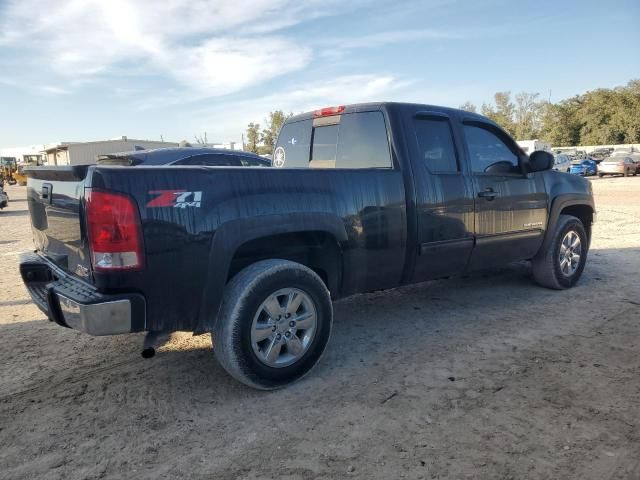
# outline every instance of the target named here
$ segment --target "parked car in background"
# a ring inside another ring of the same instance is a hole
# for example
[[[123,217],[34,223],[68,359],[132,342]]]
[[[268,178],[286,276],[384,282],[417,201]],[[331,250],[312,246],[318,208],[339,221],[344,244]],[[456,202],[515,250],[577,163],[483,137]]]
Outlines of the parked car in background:
[[[594,160],[590,158],[585,159],[577,162],[573,162],[570,168],[570,173],[579,175],[584,176],[589,176],[597,174],[597,164]]]
[[[566,154],[555,154],[554,157],[554,161],[553,170],[568,173],[571,167],[571,162],[570,157]]]
[[[243,151],[200,147],[176,147],[174,148],[163,148],[147,150],[140,150],[102,155],[97,157],[97,165],[104,165],[143,166],[160,165],[224,166],[231,167],[251,166],[264,167],[271,167],[271,161],[253,153]]]
[[[612,154],[613,150],[613,148],[606,148],[602,147],[594,150],[590,153],[590,158],[599,163],[606,158],[607,158]]]
[[[605,175],[624,175],[622,176],[636,175],[639,173],[640,165],[634,161],[631,157],[625,156],[613,156],[606,159],[599,164],[598,174],[599,178]]]

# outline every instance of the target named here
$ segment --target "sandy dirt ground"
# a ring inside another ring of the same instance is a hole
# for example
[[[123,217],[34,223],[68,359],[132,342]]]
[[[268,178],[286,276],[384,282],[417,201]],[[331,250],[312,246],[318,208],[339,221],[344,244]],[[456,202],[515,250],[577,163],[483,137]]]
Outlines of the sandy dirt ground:
[[[215,362],[208,336],[194,337],[178,333],[151,361],[140,358],[141,335],[94,338],[50,324],[30,301],[17,272],[18,253],[32,248],[24,187],[8,187],[12,203],[0,216],[0,479],[163,478],[224,479],[228,478],[329,479],[355,478],[462,479],[640,479],[640,178],[593,180],[598,212],[589,260],[581,283],[570,291],[557,292],[533,286],[526,264],[452,280],[430,282],[385,292],[357,296],[335,303],[335,329],[324,359],[306,379],[285,390],[268,393],[254,391],[232,380]]]

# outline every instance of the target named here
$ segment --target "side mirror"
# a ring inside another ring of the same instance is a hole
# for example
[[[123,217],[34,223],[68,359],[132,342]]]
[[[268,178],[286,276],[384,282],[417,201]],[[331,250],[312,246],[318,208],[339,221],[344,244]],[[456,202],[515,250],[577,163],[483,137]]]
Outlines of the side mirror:
[[[554,161],[554,156],[550,153],[546,151],[538,150],[532,153],[529,157],[528,168],[529,172],[535,172],[549,170],[553,167]]]

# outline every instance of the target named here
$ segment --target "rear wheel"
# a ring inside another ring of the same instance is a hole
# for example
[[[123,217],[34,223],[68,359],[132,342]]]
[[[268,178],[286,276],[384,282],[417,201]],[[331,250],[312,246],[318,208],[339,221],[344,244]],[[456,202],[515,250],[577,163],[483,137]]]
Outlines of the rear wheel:
[[[329,292],[320,277],[310,269],[300,264],[284,260],[265,260],[250,265],[237,274],[227,286],[216,326],[212,338],[215,355],[225,370],[236,379],[252,387],[265,390],[281,388],[303,377],[317,363],[327,344],[332,326],[332,306]]]
[[[546,251],[539,252],[532,261],[533,276],[536,282],[545,287],[555,289],[565,289],[574,286],[581,276],[585,266],[588,250],[588,239],[582,222],[576,217],[569,215],[560,215],[550,243]]]

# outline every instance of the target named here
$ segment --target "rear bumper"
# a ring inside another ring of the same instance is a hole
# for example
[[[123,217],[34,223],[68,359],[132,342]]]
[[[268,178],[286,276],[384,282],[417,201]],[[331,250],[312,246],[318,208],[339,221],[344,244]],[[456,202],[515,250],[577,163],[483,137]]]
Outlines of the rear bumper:
[[[64,272],[43,256],[29,252],[20,256],[20,272],[26,287],[34,302],[50,319],[60,325],[90,334],[99,336],[144,331],[146,320],[146,306],[144,297],[137,293],[102,294],[92,286]]]
[[[600,168],[599,173],[604,174],[624,174],[625,172],[625,167],[620,166],[622,167],[604,167]]]

